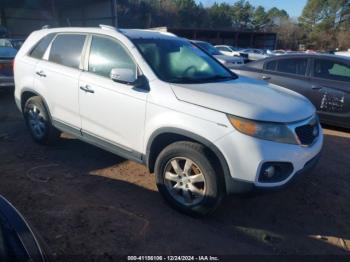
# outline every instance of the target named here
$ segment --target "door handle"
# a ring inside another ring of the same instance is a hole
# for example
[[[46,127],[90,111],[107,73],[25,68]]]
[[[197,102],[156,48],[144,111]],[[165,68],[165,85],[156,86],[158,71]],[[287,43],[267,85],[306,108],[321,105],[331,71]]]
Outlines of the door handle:
[[[84,86],[80,86],[80,89],[88,93],[94,93],[95,91],[94,90],[89,87],[91,86],[86,85]]]
[[[313,85],[310,87],[314,90],[320,90],[323,88],[321,87],[323,86]]]
[[[262,79],[265,80],[270,80],[272,78],[268,76],[262,76]]]
[[[41,71],[37,71],[36,74],[41,77],[46,77],[46,73],[45,75],[44,71],[40,70]]]

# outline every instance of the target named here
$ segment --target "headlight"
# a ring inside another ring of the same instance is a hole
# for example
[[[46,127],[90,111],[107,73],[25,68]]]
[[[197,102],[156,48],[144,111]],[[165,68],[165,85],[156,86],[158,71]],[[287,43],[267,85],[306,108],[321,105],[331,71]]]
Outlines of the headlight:
[[[244,134],[262,139],[267,140],[283,143],[294,144],[298,144],[294,134],[285,124],[266,122],[255,121],[242,118],[230,115],[228,115],[229,120],[235,129]]]

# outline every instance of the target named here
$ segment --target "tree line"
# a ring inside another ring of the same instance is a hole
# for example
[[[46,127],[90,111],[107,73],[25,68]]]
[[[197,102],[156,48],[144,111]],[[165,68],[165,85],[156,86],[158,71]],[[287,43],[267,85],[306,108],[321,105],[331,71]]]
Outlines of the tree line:
[[[139,27],[148,28],[162,26],[190,28],[233,29],[247,31],[263,31],[276,32],[278,35],[278,44],[279,48],[290,49],[297,49],[301,43],[310,49],[331,49],[340,48],[345,49],[350,48],[350,0],[308,0],[302,14],[299,18],[290,17],[287,11],[282,9],[274,8],[268,10],[261,6],[254,6],[247,0],[239,0],[232,3],[214,3],[212,6],[206,7],[194,0],[118,0],[118,18],[120,26],[127,27]]]

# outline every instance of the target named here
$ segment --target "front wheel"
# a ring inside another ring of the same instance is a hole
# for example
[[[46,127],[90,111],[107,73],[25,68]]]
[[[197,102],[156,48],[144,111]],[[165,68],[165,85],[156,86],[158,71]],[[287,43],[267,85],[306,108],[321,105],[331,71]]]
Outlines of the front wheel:
[[[160,192],[170,205],[182,212],[192,215],[205,215],[214,211],[221,202],[224,195],[224,181],[223,176],[218,169],[216,169],[210,152],[202,145],[195,143],[194,142],[177,142],[166,147],[159,155],[156,161],[155,170],[157,185]]]

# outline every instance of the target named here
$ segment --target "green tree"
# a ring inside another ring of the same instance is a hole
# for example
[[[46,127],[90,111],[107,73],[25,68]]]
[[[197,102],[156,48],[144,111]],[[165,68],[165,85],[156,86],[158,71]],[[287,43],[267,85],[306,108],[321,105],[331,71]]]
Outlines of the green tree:
[[[224,28],[231,27],[232,25],[232,19],[230,11],[231,7],[231,6],[225,3],[221,3],[221,4],[214,3],[208,10],[209,22],[211,28]]]
[[[240,0],[236,2],[232,6],[231,10],[232,22],[235,27],[241,29],[246,29],[251,27],[252,16],[254,11],[254,8],[248,1],[244,0]]]
[[[338,47],[337,37],[341,31],[346,31],[346,28],[341,28],[339,22],[339,14],[347,13],[347,9],[343,8],[347,6],[348,0],[308,0],[306,5],[299,20],[301,26],[305,29],[309,36],[308,39],[308,43],[311,47],[315,48],[328,49],[333,49]]]
[[[253,29],[256,30],[261,30],[267,27],[270,23],[271,22],[267,12],[266,12],[264,7],[260,6],[258,6],[254,11],[251,21]]]

